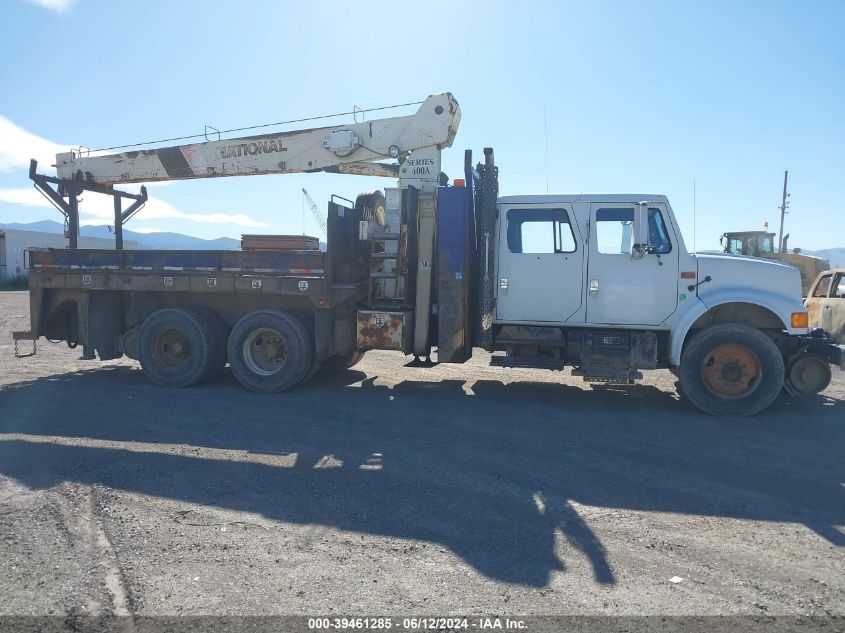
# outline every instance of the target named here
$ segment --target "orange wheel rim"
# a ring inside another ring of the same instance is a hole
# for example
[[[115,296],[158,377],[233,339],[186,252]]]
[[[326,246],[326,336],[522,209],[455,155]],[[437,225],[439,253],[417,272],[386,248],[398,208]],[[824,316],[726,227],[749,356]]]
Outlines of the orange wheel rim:
[[[713,348],[705,357],[702,363],[701,371],[703,382],[711,392],[720,397],[728,399],[738,399],[746,396],[755,390],[760,381],[761,375],[761,364],[756,354],[745,346],[736,344],[724,344]]]

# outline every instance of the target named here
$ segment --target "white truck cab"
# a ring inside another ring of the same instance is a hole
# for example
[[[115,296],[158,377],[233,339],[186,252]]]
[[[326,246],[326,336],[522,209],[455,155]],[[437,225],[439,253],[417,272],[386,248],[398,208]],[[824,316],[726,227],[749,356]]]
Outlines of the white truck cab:
[[[701,409],[714,413],[749,413],[767,407],[783,386],[795,392],[813,392],[831,380],[827,361],[807,360],[807,347],[796,342],[809,333],[806,311],[802,303],[800,274],[794,267],[771,261],[724,254],[697,254],[688,252],[667,196],[652,194],[547,194],[502,197],[498,198],[495,321],[501,348],[512,356],[534,351],[527,338],[538,337],[538,353],[545,347],[554,356],[554,340],[559,332],[563,359],[586,378],[600,380],[638,377],[636,369],[669,368],[679,374],[685,391]],[[648,354],[636,359],[635,349],[654,347]],[[714,337],[710,344],[701,346],[703,331]],[[740,403],[750,394],[757,393],[756,403]],[[775,374],[769,389],[760,387]],[[599,363],[589,368],[590,358]]]
[[[684,286],[678,274],[681,269],[695,271],[695,260],[687,253],[665,196],[637,194],[608,195],[526,195],[500,198],[497,321],[512,323],[557,323],[561,324],[645,326],[668,329],[669,321],[690,293],[675,290]],[[631,257],[641,221],[650,247],[639,259]]]

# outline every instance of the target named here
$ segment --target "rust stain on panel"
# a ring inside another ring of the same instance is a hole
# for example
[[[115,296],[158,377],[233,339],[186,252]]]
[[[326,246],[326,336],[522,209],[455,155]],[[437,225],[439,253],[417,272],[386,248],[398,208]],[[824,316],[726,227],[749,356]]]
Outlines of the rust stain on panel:
[[[359,349],[372,349],[403,350],[408,339],[409,331],[407,324],[408,313],[397,312],[359,311],[357,318],[357,341]]]

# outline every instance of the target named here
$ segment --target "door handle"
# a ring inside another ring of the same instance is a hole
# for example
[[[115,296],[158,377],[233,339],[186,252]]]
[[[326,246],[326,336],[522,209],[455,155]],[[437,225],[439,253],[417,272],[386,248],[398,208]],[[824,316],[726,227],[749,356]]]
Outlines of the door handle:
[[[589,282],[589,295],[593,296],[597,295],[599,291],[599,281],[596,279],[591,279]]]

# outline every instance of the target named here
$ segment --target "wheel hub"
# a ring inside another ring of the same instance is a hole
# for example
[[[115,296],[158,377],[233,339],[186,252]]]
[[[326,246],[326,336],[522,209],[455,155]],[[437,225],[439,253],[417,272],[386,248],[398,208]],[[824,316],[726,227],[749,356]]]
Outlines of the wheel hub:
[[[716,347],[705,356],[701,367],[703,381],[707,388],[716,395],[728,399],[737,399],[747,396],[755,390],[760,381],[761,373],[760,369],[761,364],[755,353],[743,345],[735,344],[724,344]]]
[[[158,333],[154,338],[152,344],[154,357],[160,365],[171,369],[175,369],[184,366],[190,356],[190,346],[186,336],[182,330],[174,328],[169,328]]]
[[[262,328],[252,332],[247,336],[243,346],[243,354],[244,360],[251,371],[261,375],[270,375],[275,373],[283,367],[287,359],[287,346],[279,333],[269,328]]]

